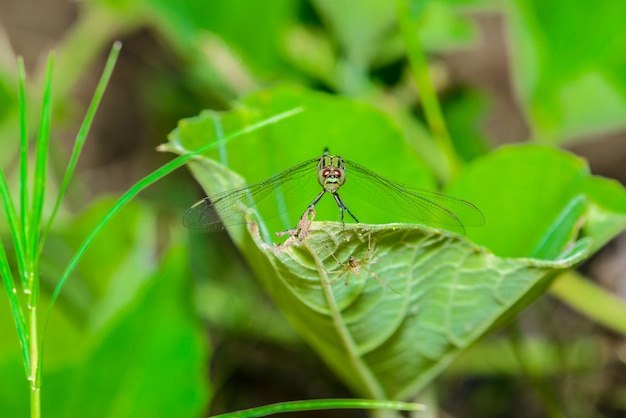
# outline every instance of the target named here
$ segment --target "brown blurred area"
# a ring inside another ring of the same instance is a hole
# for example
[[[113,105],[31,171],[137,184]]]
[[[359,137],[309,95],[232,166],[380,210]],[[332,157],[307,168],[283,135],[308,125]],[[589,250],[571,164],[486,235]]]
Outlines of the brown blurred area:
[[[86,200],[99,194],[123,192],[148,173],[171,159],[171,155],[156,152],[154,147],[166,141],[167,134],[175,127],[178,120],[198,113],[202,107],[181,110],[167,119],[147,108],[151,103],[158,105],[156,97],[146,97],[146,79],[172,74],[172,82],[176,81],[176,62],[169,52],[161,46],[148,29],[139,28],[121,39],[123,47],[112,76],[95,118],[78,165],[82,182],[88,186],[84,191]],[[0,20],[14,54],[24,58],[28,78],[32,80],[40,75],[50,51],[54,50],[75,22],[79,14],[79,3],[63,0],[1,0],[0,5]],[[62,144],[63,152],[69,155],[74,140],[105,64],[110,45],[105,49],[101,50],[88,71],[84,72],[71,91],[72,108],[60,110],[62,123],[53,125],[53,145]],[[184,170],[179,170],[174,176],[180,176],[190,184],[194,183]],[[159,195],[149,189],[146,194]],[[165,182],[176,181],[165,178]]]

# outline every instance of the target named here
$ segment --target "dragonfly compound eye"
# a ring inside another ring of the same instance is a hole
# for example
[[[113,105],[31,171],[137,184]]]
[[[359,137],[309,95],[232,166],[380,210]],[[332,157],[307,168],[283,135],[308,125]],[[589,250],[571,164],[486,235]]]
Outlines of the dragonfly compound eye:
[[[340,170],[336,169],[325,169],[324,171],[323,169],[322,176],[325,178],[339,178],[342,176],[342,172]]]

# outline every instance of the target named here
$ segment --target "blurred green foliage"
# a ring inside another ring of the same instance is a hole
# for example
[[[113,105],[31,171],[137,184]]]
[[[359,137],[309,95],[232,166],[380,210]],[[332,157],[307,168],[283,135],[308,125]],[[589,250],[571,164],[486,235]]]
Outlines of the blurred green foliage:
[[[623,128],[626,117],[626,81],[624,49],[626,45],[622,32],[622,23],[626,17],[626,4],[600,1],[591,11],[582,4],[578,5],[565,1],[544,2],[537,0],[507,2],[509,30],[514,54],[512,67],[516,85],[533,129],[532,139],[553,144],[559,144],[593,134]]]

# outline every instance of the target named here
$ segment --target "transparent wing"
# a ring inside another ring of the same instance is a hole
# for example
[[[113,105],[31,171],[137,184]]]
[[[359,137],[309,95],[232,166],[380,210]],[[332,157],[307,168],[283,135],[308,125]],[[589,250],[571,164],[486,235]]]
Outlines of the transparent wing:
[[[309,191],[317,182],[317,164],[320,158],[314,158],[303,162],[261,182],[206,197],[189,208],[184,214],[183,223],[187,228],[217,230],[222,229],[226,226],[245,223],[245,213],[250,208],[262,206],[268,207],[264,214],[265,217],[277,216],[286,211],[291,207],[305,201],[314,199],[316,194]],[[280,205],[279,196],[284,196],[286,204]],[[321,191],[321,185],[316,187]],[[307,207],[301,207],[303,212]],[[275,199],[268,199],[269,195]]]
[[[404,219],[434,227],[453,231],[465,235],[465,226],[478,226],[483,225],[485,220],[481,211],[475,206],[469,202],[440,193],[409,187],[383,177],[351,161],[344,160],[346,167],[346,184],[339,190],[339,194],[345,191],[375,206],[382,208],[391,213]],[[344,198],[344,204],[349,205]]]

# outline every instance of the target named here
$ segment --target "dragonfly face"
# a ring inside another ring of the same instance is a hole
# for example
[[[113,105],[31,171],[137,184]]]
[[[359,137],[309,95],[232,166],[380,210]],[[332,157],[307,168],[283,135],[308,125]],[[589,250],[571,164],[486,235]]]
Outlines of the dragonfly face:
[[[340,187],[345,183],[345,166],[341,157],[337,156],[333,156],[326,153],[320,159],[318,165],[318,182],[327,193],[335,194]]]

